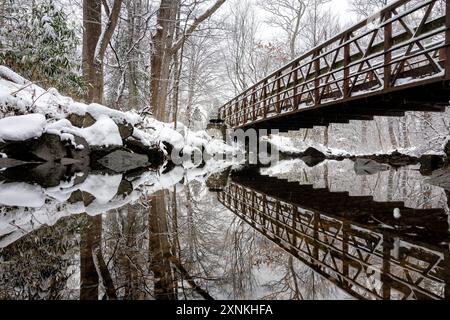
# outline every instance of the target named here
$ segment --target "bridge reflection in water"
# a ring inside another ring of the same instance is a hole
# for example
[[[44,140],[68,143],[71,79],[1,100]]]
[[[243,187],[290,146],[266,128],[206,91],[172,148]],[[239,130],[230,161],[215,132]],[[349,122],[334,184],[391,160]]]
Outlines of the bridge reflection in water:
[[[231,181],[218,195],[219,201],[243,220],[287,252],[355,298],[362,299],[450,299],[450,252],[447,243],[449,226],[443,209],[407,209],[401,202],[376,202],[369,197],[352,197],[344,193],[334,193],[324,189],[314,189],[310,186],[300,185],[269,177],[253,175],[250,171],[242,174],[233,175]],[[393,215],[394,209],[400,209],[402,217],[396,219]]]

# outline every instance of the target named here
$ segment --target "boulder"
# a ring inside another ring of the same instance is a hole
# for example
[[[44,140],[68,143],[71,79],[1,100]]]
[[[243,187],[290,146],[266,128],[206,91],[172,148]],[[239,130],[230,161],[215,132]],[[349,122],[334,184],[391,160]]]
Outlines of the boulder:
[[[117,196],[121,196],[124,198],[131,194],[133,191],[133,184],[125,179],[123,179],[120,184],[118,188]]]
[[[147,155],[138,154],[129,152],[124,150],[116,150],[96,161],[103,166],[117,173],[122,173],[133,170],[143,167],[147,167],[151,164],[149,164]]]
[[[325,160],[326,159],[326,155],[314,148],[311,147],[301,154],[301,158],[308,166],[313,167],[319,164]]]
[[[74,204],[82,202],[86,208],[88,206],[95,200],[95,197],[91,194],[90,193],[79,190],[77,190],[73,192],[67,202],[71,204]]]
[[[119,123],[121,124],[117,124],[120,135],[123,141],[124,140],[125,140],[133,135],[134,129],[133,125],[132,125],[128,123]]]
[[[37,164],[30,165],[30,164],[22,166],[9,168],[0,173],[0,176],[4,179],[9,181],[24,182],[32,184],[37,184],[45,188],[49,188],[59,186],[62,180],[65,180],[66,171],[66,167],[59,163],[51,162],[46,162],[41,164],[35,165]]]
[[[85,128],[92,126],[94,123],[95,125],[96,120],[90,113],[86,113],[83,120],[83,124],[82,127]]]
[[[325,159],[327,157],[323,153],[314,148],[311,147],[302,153],[302,156],[307,157],[309,157],[321,159]]]
[[[145,154],[148,158],[149,163],[152,168],[156,168],[160,166],[164,163],[165,157],[163,151],[156,146],[152,147],[145,146],[141,141],[134,139],[126,139],[125,144],[126,148],[134,152],[140,154]]]
[[[10,168],[19,166],[27,164],[28,163],[23,161],[7,158],[0,158],[0,169]]]
[[[431,175],[434,171],[439,169],[443,167],[445,162],[443,157],[438,155],[422,155],[420,159],[420,165],[421,163],[420,171],[422,174],[427,176]]]
[[[72,125],[76,127],[81,128],[83,127],[84,119],[86,117],[75,114],[69,114],[66,119],[70,121]]]
[[[387,155],[388,159],[388,163],[396,167],[405,166],[415,164],[419,161],[416,157],[413,157],[399,153],[398,151],[394,151],[391,155]]]
[[[377,173],[383,171],[389,170],[389,166],[382,164],[370,159],[366,159],[361,158],[357,159],[356,158],[354,165],[354,169],[357,175],[372,175]]]
[[[75,143],[76,147],[71,147],[69,150],[69,158],[79,161],[73,164],[73,170],[80,172],[87,172],[89,167],[90,161],[90,148],[86,140],[81,137],[75,136]]]
[[[39,139],[35,140],[35,143],[32,143],[30,150],[30,153],[36,157],[44,161],[58,161],[64,158],[68,157],[67,149],[61,139],[58,135],[44,133]]]
[[[445,168],[434,171],[428,179],[424,181],[432,185],[440,187],[446,190],[446,191],[450,191],[450,168]]]

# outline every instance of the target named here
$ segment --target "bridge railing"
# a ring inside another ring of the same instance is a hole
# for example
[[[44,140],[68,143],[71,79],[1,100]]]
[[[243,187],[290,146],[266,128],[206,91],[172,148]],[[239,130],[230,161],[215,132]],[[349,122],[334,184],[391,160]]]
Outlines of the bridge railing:
[[[449,46],[450,42],[450,7],[445,0],[400,0],[386,7],[374,16],[364,20],[342,33],[311,50],[278,70],[229,101],[219,109],[219,117],[232,127],[237,127],[303,109],[312,108],[365,97],[409,86],[414,86],[446,79],[450,72],[450,61],[446,59],[450,54]]]
[[[419,246],[388,232],[379,232],[349,220],[336,218],[324,213],[306,210],[296,205],[281,200],[236,183],[230,183],[225,190],[218,195],[220,202],[251,226],[280,247],[354,297],[365,299],[449,299],[449,285],[447,277],[450,256],[447,250],[433,246]]]

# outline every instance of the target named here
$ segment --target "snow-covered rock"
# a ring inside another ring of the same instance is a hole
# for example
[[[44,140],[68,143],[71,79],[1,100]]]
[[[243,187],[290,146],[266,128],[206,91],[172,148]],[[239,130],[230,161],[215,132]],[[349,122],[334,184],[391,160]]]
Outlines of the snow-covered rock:
[[[134,111],[124,112],[98,104],[85,104],[61,95],[53,88],[46,90],[27,80],[6,67],[0,65],[0,117],[7,117],[0,120],[0,139],[6,140],[21,141],[39,136],[45,132],[52,134],[59,135],[62,141],[70,141],[76,148],[75,137],[82,137],[92,146],[122,146],[127,139],[136,141],[149,148],[159,146],[163,151],[168,143],[176,151],[192,152],[205,149],[209,154],[222,153],[232,153],[235,149],[219,140],[211,137],[205,131],[193,132],[180,123],[175,131],[174,124],[164,123],[150,117],[142,117]],[[133,129],[125,136],[120,135],[120,126],[124,124],[131,125]],[[80,123],[71,123],[73,114],[77,116]]]
[[[0,204],[7,206],[16,206],[20,203],[20,206],[34,208],[38,208],[43,206],[45,202],[45,198],[43,190],[41,187],[24,183],[15,182],[13,183],[0,183]]]
[[[24,141],[29,139],[36,138],[40,137],[44,131],[46,124],[46,120],[44,115],[38,114],[30,114],[28,115],[17,116],[0,119],[0,141]]]

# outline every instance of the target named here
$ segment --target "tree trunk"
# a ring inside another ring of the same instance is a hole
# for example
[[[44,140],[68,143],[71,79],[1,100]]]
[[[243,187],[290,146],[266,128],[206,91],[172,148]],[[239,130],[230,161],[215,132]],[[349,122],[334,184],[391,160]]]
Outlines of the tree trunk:
[[[388,126],[389,136],[391,145],[395,150],[398,146],[397,139],[396,139],[394,127],[394,120],[391,118],[389,118],[388,121]]]
[[[136,84],[137,82],[136,72],[137,68],[136,63],[136,57],[135,50],[131,50],[133,45],[136,40],[136,35],[139,34],[136,29],[137,24],[136,21],[137,20],[136,13],[138,12],[137,7],[139,4],[134,0],[128,0],[127,3],[128,19],[127,23],[128,31],[129,42],[128,47],[129,52],[127,64],[128,70],[128,109],[136,109],[138,106],[138,101]]]
[[[156,32],[152,39],[153,47],[151,58],[151,106],[155,118],[164,122],[166,113],[165,106],[169,78],[170,64],[172,56],[171,48],[173,41],[173,33],[178,5],[178,1],[168,0],[162,0],[158,11],[157,26]]]
[[[98,298],[99,277],[95,265],[93,254],[93,250],[99,246],[101,241],[102,223],[102,219],[101,215],[93,217],[87,216],[87,225],[82,229],[81,234],[80,257],[80,300],[97,300]]]
[[[361,129],[362,145],[365,149],[367,146],[367,142],[368,125],[366,121],[362,121],[361,124]]]
[[[95,56],[96,48],[102,32],[102,5],[101,0],[83,0],[83,25],[84,29],[83,40],[83,51],[82,55],[83,75],[88,84],[88,90],[84,100],[88,103],[94,102],[101,103],[103,94],[103,68],[102,63],[95,62]]]
[[[168,236],[168,231],[167,216],[164,191],[159,191],[150,197],[151,201],[151,207],[149,215],[149,219],[150,235],[149,239],[150,257],[150,267],[154,275],[154,282],[155,298],[159,300],[175,300],[177,296],[174,290],[174,277],[172,271],[171,265],[169,260],[172,255],[170,251],[171,247]]]

